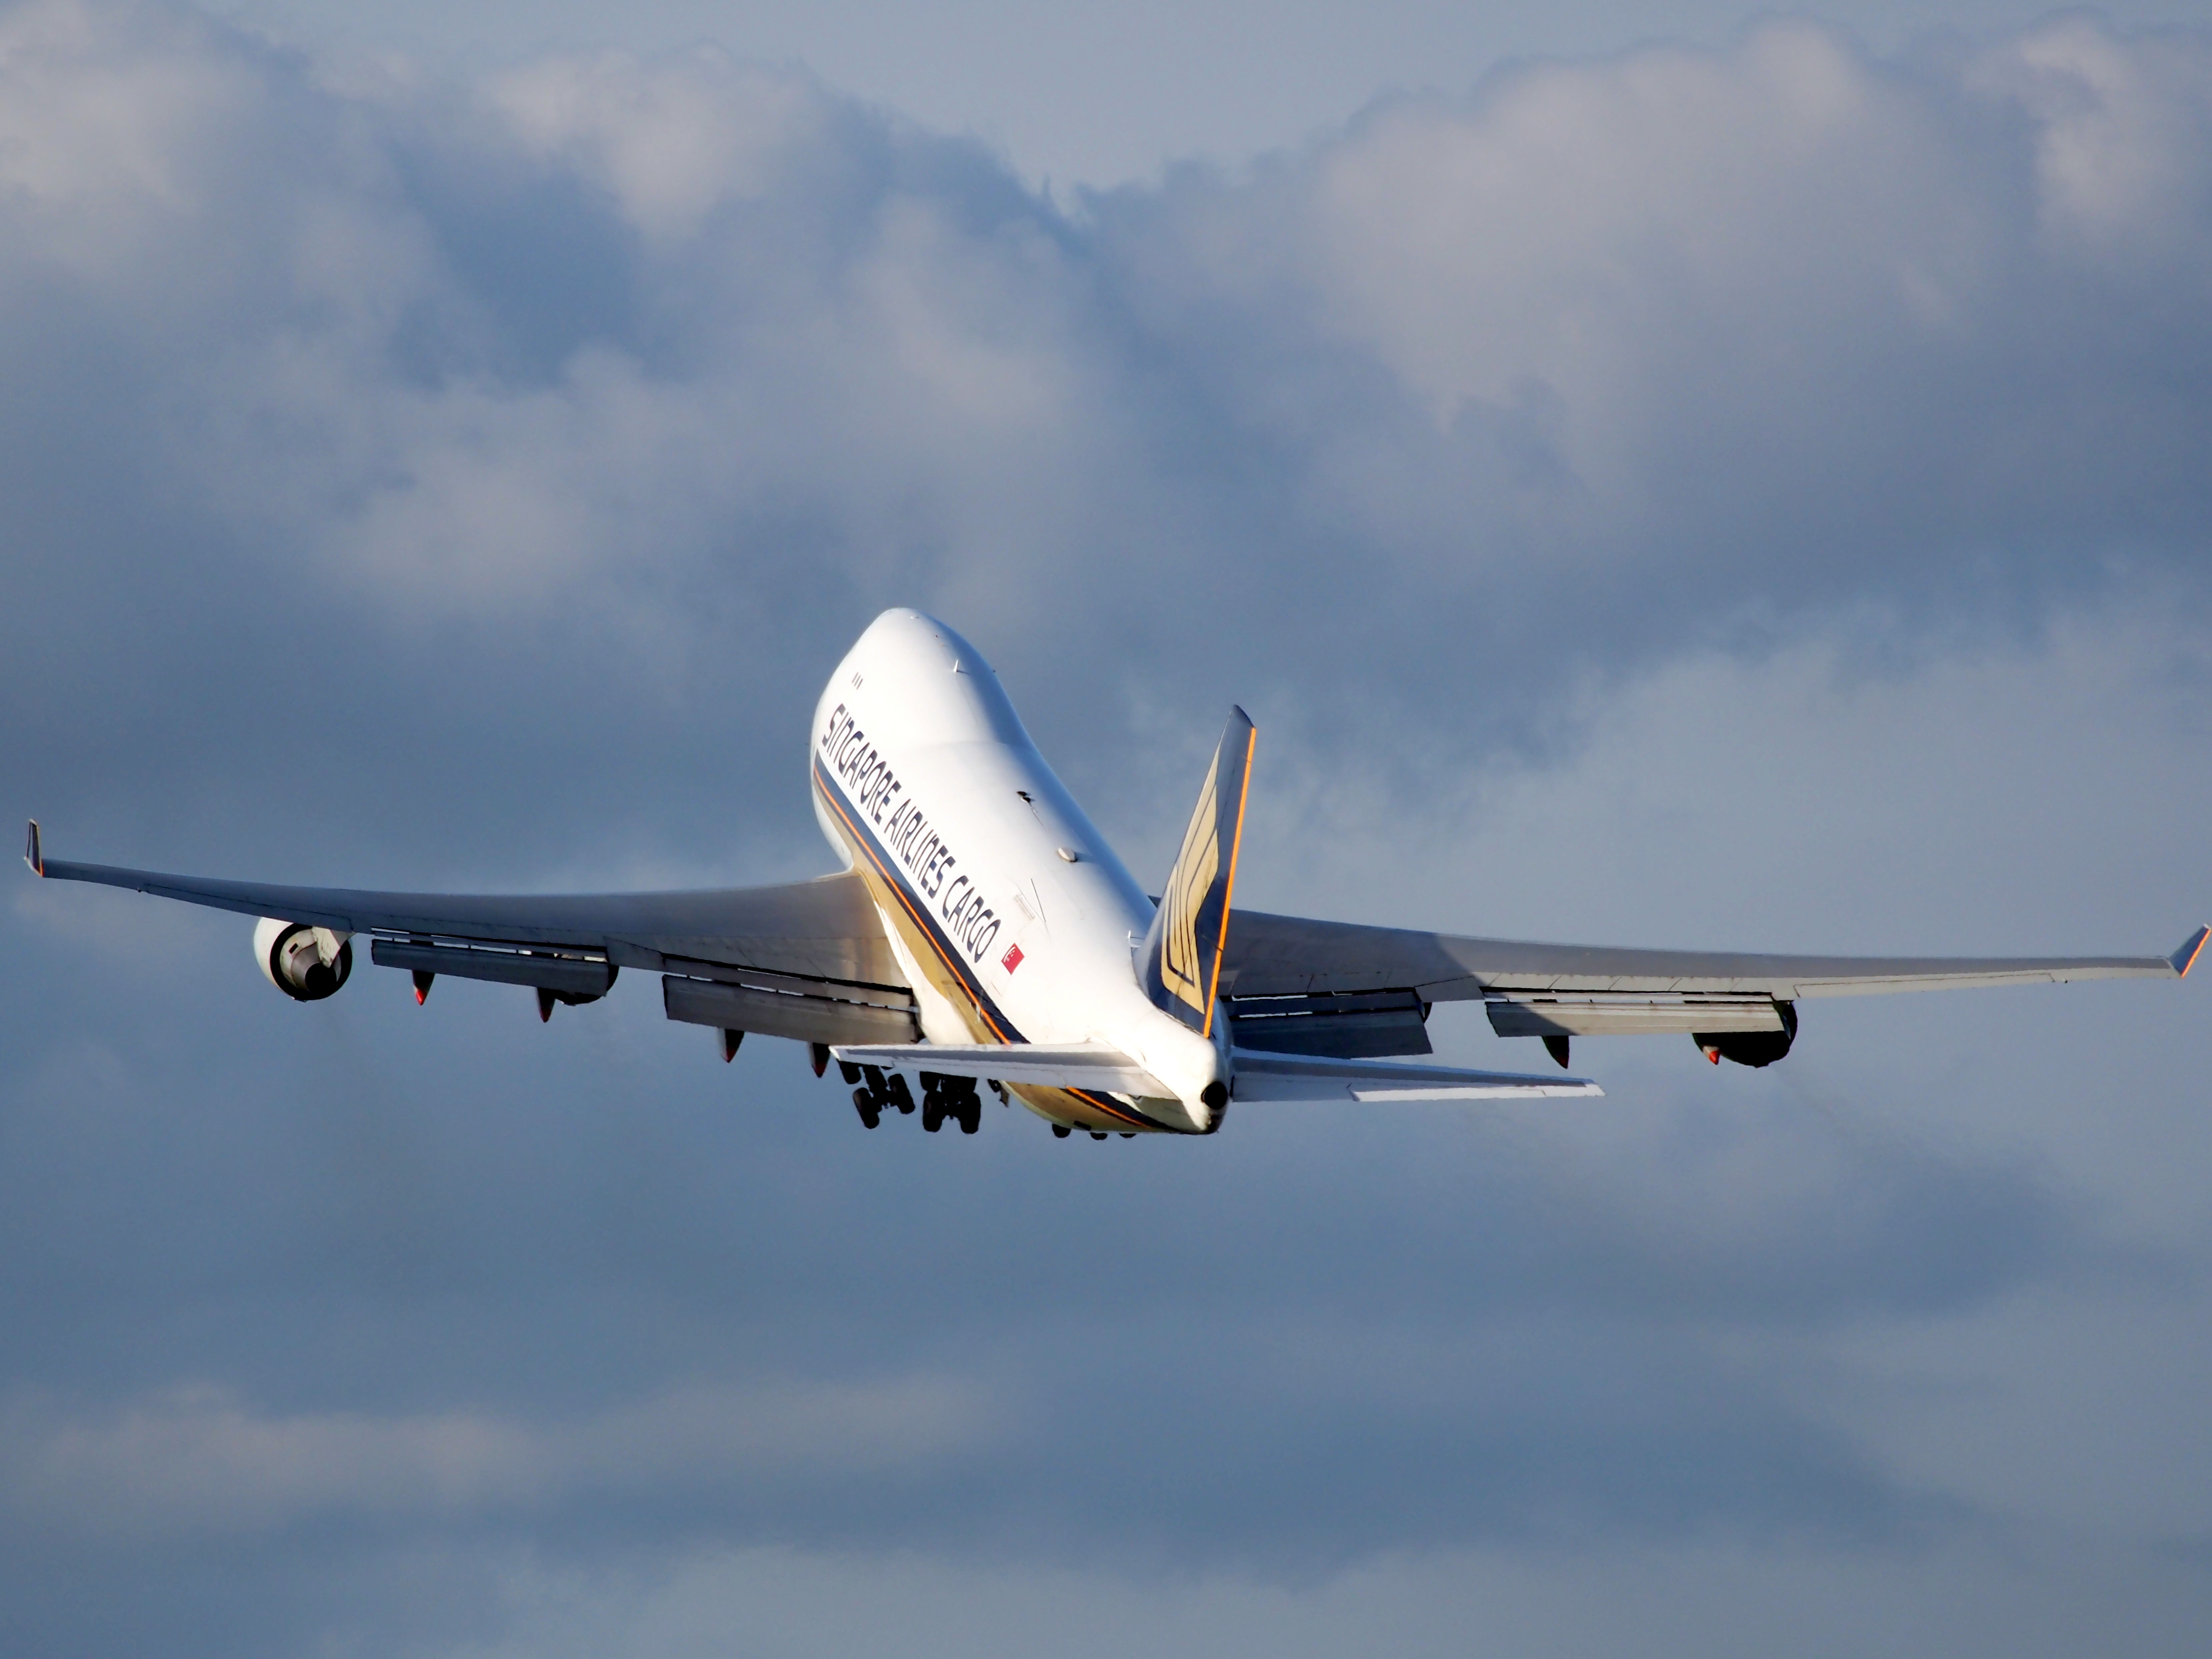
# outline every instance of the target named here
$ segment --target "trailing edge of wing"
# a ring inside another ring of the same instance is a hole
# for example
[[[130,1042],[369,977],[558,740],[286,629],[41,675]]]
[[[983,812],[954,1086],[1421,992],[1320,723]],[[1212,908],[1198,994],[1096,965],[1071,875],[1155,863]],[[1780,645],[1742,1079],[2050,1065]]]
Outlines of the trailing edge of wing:
[[[1602,1096],[1603,1091],[1590,1079],[1337,1060],[1234,1050],[1235,1074],[1231,1098],[1238,1103],[1350,1099],[1366,1103]]]
[[[1158,1099],[1173,1097],[1173,1091],[1123,1052],[1104,1044],[1036,1045],[1019,1043],[968,1045],[924,1044],[833,1046],[830,1052],[838,1060],[894,1071],[929,1071],[952,1075],[976,1075],[1011,1084],[1088,1091]]]

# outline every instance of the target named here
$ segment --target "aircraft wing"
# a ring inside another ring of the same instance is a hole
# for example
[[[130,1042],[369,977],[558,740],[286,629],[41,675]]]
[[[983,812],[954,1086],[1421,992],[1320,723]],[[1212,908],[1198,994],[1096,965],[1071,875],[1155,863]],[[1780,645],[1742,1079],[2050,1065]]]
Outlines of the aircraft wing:
[[[2202,927],[2172,957],[1887,957],[1781,955],[1576,945],[1443,934],[1237,911],[1231,921],[1221,978],[1240,1043],[1295,1052],[1351,1055],[1429,1052],[1420,1024],[1433,1002],[1482,1000],[1499,1035],[1547,1036],[1672,1031],[1716,1036],[1779,1033],[1783,1049],[1796,1024],[1790,1006],[1801,999],[2138,976],[2174,978],[2185,974],[2208,937]]]
[[[2208,933],[2202,927],[2172,956],[2012,958],[1802,956],[1576,945],[1442,934],[1238,911],[1232,921],[1223,971],[1224,988],[1240,998],[1326,994],[1410,988],[1431,1002],[1525,993],[1754,994],[1780,1000],[2136,976],[2178,977],[2185,974]]]
[[[586,895],[471,895],[392,892],[243,882],[47,859],[33,823],[26,860],[41,877],[117,886],[173,900],[368,938],[375,963],[413,971],[532,986],[572,1001],[604,994],[622,967],[664,973],[670,1018],[811,1041],[903,1041],[914,1030],[913,999],[860,876],[850,872],[803,883],[740,889]]]

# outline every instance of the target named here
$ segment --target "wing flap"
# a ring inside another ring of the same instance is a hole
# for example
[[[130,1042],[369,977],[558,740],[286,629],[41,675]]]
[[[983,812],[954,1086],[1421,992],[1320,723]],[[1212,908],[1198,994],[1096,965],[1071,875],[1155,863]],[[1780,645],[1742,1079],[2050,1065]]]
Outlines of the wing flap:
[[[1526,994],[1490,998],[1485,1006],[1493,1030],[1500,1037],[1633,1035],[1669,1032],[1712,1033],[1775,1032],[1785,1029],[1780,1006],[1770,997],[1747,999],[1706,996],[1551,996]]]
[[[897,1003],[868,988],[789,981],[764,985],[669,975],[663,977],[665,1012],[670,1019],[745,1033],[833,1045],[855,1043],[912,1044],[918,1036],[915,1006],[909,993],[899,992]]]
[[[372,939],[371,957],[376,965],[413,972],[532,987],[580,997],[598,998],[611,989],[618,970],[607,958],[573,953],[436,945],[412,940]]]
[[[1333,995],[1251,998],[1231,1002],[1228,1008],[1232,1046],[1248,1050],[1322,1055],[1346,1060],[1432,1053],[1425,1028],[1428,1006],[1410,990]]]

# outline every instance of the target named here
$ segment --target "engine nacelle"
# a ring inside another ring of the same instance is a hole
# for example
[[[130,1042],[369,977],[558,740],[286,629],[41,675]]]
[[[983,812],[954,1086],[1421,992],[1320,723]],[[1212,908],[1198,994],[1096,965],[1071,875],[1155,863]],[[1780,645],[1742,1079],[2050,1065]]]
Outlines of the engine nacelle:
[[[1717,1066],[1723,1058],[1753,1068],[1765,1067],[1788,1055],[1798,1029],[1794,1003],[1782,1002],[1775,1006],[1782,1024],[1781,1030],[1693,1035],[1693,1041],[1708,1060]]]
[[[258,923],[254,936],[254,951],[264,974],[276,988],[296,1001],[319,1000],[332,995],[349,978],[353,961],[349,934],[266,917]]]

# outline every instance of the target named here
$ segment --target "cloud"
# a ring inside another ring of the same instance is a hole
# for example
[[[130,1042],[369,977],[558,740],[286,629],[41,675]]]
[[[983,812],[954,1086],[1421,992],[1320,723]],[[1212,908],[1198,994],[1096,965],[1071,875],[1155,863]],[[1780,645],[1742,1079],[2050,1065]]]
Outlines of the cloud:
[[[1252,1646],[1289,1655],[1324,1655],[1376,1644],[1406,1655],[1454,1656],[1478,1639],[1487,1652],[1531,1659],[1627,1646],[1651,1654],[1751,1656],[1798,1650],[1815,1628],[1821,1640],[1854,1648],[1935,1643],[1947,1651],[2067,1656],[2108,1639],[2116,1627],[2159,1650],[2185,1650],[2187,1635],[2157,1613],[2189,1568],[2084,1556],[2057,1540],[2023,1553],[1968,1545],[1914,1561],[1869,1553],[1844,1559],[1694,1545],[1629,1552],[1610,1560],[1601,1579],[1572,1562],[1534,1552],[1385,1559],[1322,1588],[1292,1588],[1201,1574],[1192,1580],[1132,1582],[1100,1571],[1008,1572],[988,1561],[902,1559],[876,1563],[775,1551],[702,1553],[665,1575],[586,1571],[544,1561],[510,1564],[501,1577],[513,1626],[503,1638],[456,1646],[469,1656],[599,1654],[629,1644],[684,1659],[726,1651],[733,1638],[797,1655],[834,1655],[887,1639],[924,1656],[1048,1646],[1069,1656],[1111,1655],[1132,1640],[1167,1653]],[[2094,1598],[2073,1593],[2086,1580],[2098,1588]]]
[[[410,887],[774,880],[823,868],[797,758],[820,677],[870,615],[895,602],[940,609],[994,659],[1042,743],[1138,870],[1163,866],[1225,700],[1261,718],[1249,890],[1269,907],[1511,933],[1787,948],[2169,949],[2200,901],[2207,669],[2207,43],[2068,17],[1984,44],[1875,57],[1837,30],[1777,20],[1719,52],[1656,47],[1498,71],[1465,94],[1388,98],[1303,149],[1054,204],[988,151],[734,55],[543,57],[465,81],[313,58],[176,8],[42,1],[0,12],[0,774],[58,855]],[[523,994],[444,983],[426,1009],[376,971],[312,1009],[270,996],[225,920],[43,890],[9,902],[0,1016],[0,1502],[19,1549],[0,1590],[45,1651],[141,1650],[189,1624],[210,1652],[533,1642],[572,1590],[594,1620],[725,1617],[724,1569],[837,1588],[988,1555],[972,1582],[1020,1629],[1033,1595],[1087,1596],[1115,1632],[1152,1628],[1114,1573],[1182,1574],[1177,1629],[1353,1604],[1404,1561],[1438,1628],[1464,1635],[1463,1570],[1523,1610],[1630,1571],[1695,1580],[1675,1607],[1795,1599],[1806,1575],[1881,1598],[1867,1628],[1917,1627],[1916,1562],[2018,1591],[2006,1551],[2079,1563],[2037,1606],[2136,1583],[2153,1634],[2202,1601],[2159,1562],[2206,1529],[2191,1399],[2203,1262],[2201,1024],[2141,986],[1814,1010],[1786,1067],[1711,1073],[1680,1044],[1593,1043],[1603,1110],[1243,1114],[1202,1146],[1057,1144],[1005,1114],[974,1140],[864,1133],[784,1045],[753,1042],[726,1069],[632,988],[542,1027]],[[1446,1057],[1520,1063],[1462,1009],[1434,1024]]]
[[[954,1379],[904,1376],[864,1387],[684,1389],[571,1424],[536,1425],[486,1412],[448,1411],[391,1419],[358,1412],[255,1413],[217,1387],[175,1389],[93,1421],[59,1414],[51,1404],[20,1398],[0,1415],[0,1498],[20,1531],[115,1547],[174,1534],[198,1537],[276,1530],[339,1516],[391,1520],[466,1519],[646,1490],[665,1500],[676,1490],[730,1482],[821,1482],[933,1462],[976,1436],[983,1403]]]
[[[426,628],[475,633],[517,617],[635,682],[646,659],[688,688],[716,683],[702,655],[757,656],[811,593],[837,615],[818,650],[893,589],[1024,639],[1045,662],[1061,615],[1221,663],[1220,678],[1319,700],[1304,665],[1344,645],[1420,659],[1424,692],[1528,714],[1590,666],[1650,659],[1656,641],[1785,630],[1870,604],[1915,631],[2108,584],[2118,557],[2193,579],[2209,513],[2199,456],[2209,412],[2179,366],[2207,357],[2205,144],[2212,58],[2194,35],[2120,35],[2075,18],[1957,58],[1874,59],[1834,31],[1778,21],[1720,54],[1668,49],[1499,73],[1465,98],[1394,99],[1305,150],[1092,198],[1071,218],[1025,191],[985,152],[848,104],[804,76],[717,55],[540,60],[471,87],[325,85],[311,68],[183,15],[57,3],[13,13],[7,58],[40,140],[12,146],[17,318],[102,249],[64,327],[100,416],[213,572],[264,581],[301,623],[417,647]],[[1349,682],[1331,690],[1364,713],[1398,697]]]

